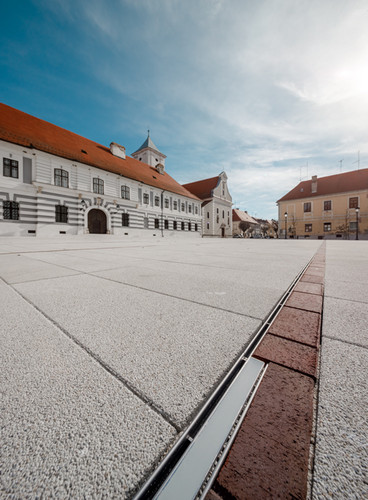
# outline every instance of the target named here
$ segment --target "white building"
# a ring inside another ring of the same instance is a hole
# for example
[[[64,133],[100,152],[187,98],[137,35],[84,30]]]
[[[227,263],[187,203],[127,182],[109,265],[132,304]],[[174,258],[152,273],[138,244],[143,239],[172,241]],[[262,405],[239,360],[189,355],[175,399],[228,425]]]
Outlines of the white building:
[[[183,187],[202,200],[202,236],[228,237],[232,237],[232,198],[229,192],[227,184],[227,176],[225,172],[221,172],[218,176],[183,185]]]
[[[112,142],[109,148],[3,104],[0,104],[0,155],[2,163],[0,174],[0,235],[46,235],[98,233],[125,235],[140,234],[169,235],[183,233],[201,235],[201,201],[172,178],[165,170],[165,157],[155,146],[149,136],[142,146],[130,157],[126,155],[124,147]]]

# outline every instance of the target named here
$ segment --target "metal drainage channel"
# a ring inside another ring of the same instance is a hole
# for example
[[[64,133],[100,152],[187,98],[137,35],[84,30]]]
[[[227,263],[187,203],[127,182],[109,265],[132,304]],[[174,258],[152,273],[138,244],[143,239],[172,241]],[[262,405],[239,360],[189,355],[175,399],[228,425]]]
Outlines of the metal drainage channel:
[[[272,322],[280,311],[308,266],[310,262],[299,273],[265,321],[254,335],[249,345],[236,361],[233,366],[207,401],[191,424],[165,458],[136,495],[133,500],[165,499],[173,500],[203,499],[211,487],[219,471],[234,440],[254,396],[266,370],[267,366],[261,361],[251,357],[270,327]]]

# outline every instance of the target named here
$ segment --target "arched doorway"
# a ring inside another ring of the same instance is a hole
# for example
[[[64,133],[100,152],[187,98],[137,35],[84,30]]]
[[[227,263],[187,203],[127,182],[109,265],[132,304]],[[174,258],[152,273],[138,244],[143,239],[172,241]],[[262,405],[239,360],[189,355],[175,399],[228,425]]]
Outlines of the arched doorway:
[[[97,209],[93,209],[88,212],[88,225],[89,233],[94,234],[106,234],[107,226],[107,221],[106,214],[101,210]]]

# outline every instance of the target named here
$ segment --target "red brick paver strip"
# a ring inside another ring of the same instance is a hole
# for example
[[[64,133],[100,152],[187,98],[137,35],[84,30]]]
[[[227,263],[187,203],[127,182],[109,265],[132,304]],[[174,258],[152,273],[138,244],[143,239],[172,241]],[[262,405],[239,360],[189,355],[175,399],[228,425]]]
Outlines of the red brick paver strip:
[[[311,378],[283,367],[271,363],[268,368],[236,439],[213,488],[222,498],[251,499],[276,498],[305,498],[307,487],[308,457],[312,422],[312,407],[314,382]]]
[[[324,267],[322,267],[310,266],[305,273],[305,274],[309,276],[312,275],[324,277]]]
[[[267,334],[253,355],[262,360],[270,361],[314,377],[316,376],[318,352],[316,348],[305,345],[270,334]]]
[[[321,276],[311,275],[304,274],[301,279],[301,282],[306,282],[322,284],[324,283],[324,277]]]
[[[296,286],[294,290],[295,291],[314,294],[323,296],[323,288],[322,284],[303,282],[299,282]]]
[[[275,335],[293,340],[312,346],[317,347],[319,342],[320,320],[320,315],[316,313],[288,307],[284,307],[280,312],[271,326],[268,332]]]
[[[306,293],[298,292],[293,292],[290,296],[285,305],[290,307],[294,307],[300,309],[320,313],[322,312],[322,306],[323,300],[321,296],[314,295]]]

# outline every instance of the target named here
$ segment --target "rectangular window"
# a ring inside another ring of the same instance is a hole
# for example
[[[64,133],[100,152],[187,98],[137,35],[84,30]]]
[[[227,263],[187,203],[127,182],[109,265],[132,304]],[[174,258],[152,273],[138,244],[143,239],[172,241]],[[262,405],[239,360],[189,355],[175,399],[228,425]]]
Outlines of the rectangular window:
[[[219,217],[217,214],[216,218],[216,222],[219,223]]]
[[[54,182],[55,186],[66,187],[68,187],[68,172],[62,169],[54,169]]]
[[[182,220],[181,225],[181,230],[185,230],[185,224]]]
[[[67,223],[68,221],[68,207],[67,207],[63,205],[56,205],[55,208],[55,221],[61,223]]]
[[[177,221],[173,221],[173,229],[176,230],[177,230]]]
[[[32,160],[29,158],[23,157],[23,183],[32,184]]]
[[[185,210],[185,205],[183,202],[181,205],[181,211],[184,212]]]
[[[155,218],[154,221],[156,230],[157,229],[159,229],[159,219]]]
[[[191,231],[191,222],[189,222],[188,225],[188,231]]]
[[[330,232],[331,230],[331,224],[329,221],[328,223],[324,223],[324,232]]]
[[[169,208],[169,199],[167,198],[165,198],[165,203],[164,201],[165,205],[165,208]]]
[[[349,208],[358,208],[358,197],[351,197],[353,198],[349,198]]]
[[[356,231],[357,225],[356,221],[353,221],[349,223],[349,230],[352,231]]]
[[[307,202],[305,203],[304,204],[304,212],[311,212],[311,202]]]
[[[3,201],[3,217],[4,219],[15,220],[19,220],[19,202]]]
[[[3,158],[3,176],[7,177],[18,178],[19,176],[19,170],[18,161],[12,160],[7,158]]]
[[[176,210],[177,210],[178,206],[178,202],[175,200],[173,203],[173,209]]]
[[[195,224],[195,231],[198,231],[198,224]]]
[[[330,211],[331,209],[331,200],[327,200],[329,201],[324,201],[324,211]]]
[[[209,220],[210,215],[208,211],[207,213],[207,217]]]
[[[207,222],[207,230],[209,230],[210,226],[209,222]]]
[[[93,178],[93,192],[97,194],[104,194],[104,181],[101,179],[97,178]]]
[[[305,232],[312,232],[312,224],[305,224]]]
[[[127,213],[123,213],[122,216],[122,226],[128,227],[129,225],[129,214]]]
[[[167,219],[165,219],[164,222],[164,227],[165,229],[169,229],[169,223]]]
[[[198,214],[198,206],[195,206],[195,214]]]
[[[189,204],[188,209],[189,213],[193,212],[192,211],[192,206],[190,205]]]
[[[158,206],[159,208],[160,204],[159,196],[155,196],[155,206]]]
[[[130,200],[130,188],[128,186],[124,185],[125,186],[121,186],[121,198],[123,199]]]
[[[149,195],[146,193],[144,193],[143,196],[143,202],[144,204],[148,204],[149,202]]]

